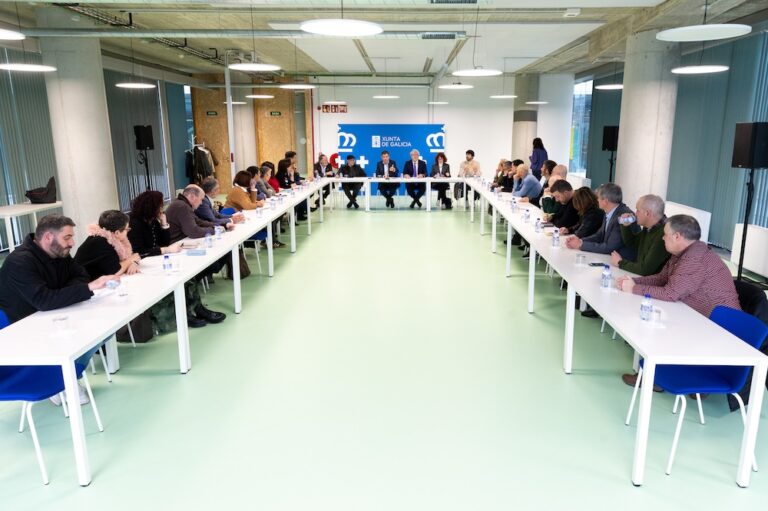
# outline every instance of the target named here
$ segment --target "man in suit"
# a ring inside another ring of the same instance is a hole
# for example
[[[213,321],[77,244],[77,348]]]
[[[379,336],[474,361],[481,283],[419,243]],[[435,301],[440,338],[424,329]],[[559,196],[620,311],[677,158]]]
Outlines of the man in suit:
[[[427,169],[426,162],[419,159],[420,154],[418,150],[414,149],[410,152],[411,159],[404,165],[403,176],[406,178],[424,178],[427,174]],[[416,204],[421,209],[420,198],[424,195],[426,187],[425,183],[414,183],[412,184],[406,184],[406,190],[408,194],[412,199],[410,206],[412,210]]]
[[[339,175],[343,178],[354,178],[367,177],[360,165],[356,164],[356,159],[354,155],[351,154],[346,157],[346,164],[339,169]],[[347,205],[347,210],[354,206],[357,210],[359,206],[356,200],[363,183],[359,182],[350,183],[342,182],[342,188],[349,201]]]
[[[195,210],[195,214],[200,218],[224,227],[231,222],[239,223],[244,221],[244,215],[238,212],[233,215],[225,215],[215,210],[213,204],[220,192],[219,182],[214,177],[210,176],[203,180],[201,186],[205,194],[201,203]]]
[[[380,177],[389,178],[398,177],[398,171],[396,162],[390,159],[390,155],[389,151],[385,150],[381,152],[381,161],[377,163],[377,167],[375,173],[376,177]],[[378,188],[386,200],[386,207],[395,208],[393,197],[400,185],[397,183],[379,183]]]
[[[318,162],[314,164],[313,175],[314,173],[314,179],[320,179],[324,177],[333,177],[333,168],[330,164],[326,155],[321,153],[319,157]],[[331,185],[329,185],[323,188],[323,200],[326,201],[330,193]],[[318,197],[315,202],[315,205],[312,211],[316,210],[319,206],[320,200],[319,192]]]

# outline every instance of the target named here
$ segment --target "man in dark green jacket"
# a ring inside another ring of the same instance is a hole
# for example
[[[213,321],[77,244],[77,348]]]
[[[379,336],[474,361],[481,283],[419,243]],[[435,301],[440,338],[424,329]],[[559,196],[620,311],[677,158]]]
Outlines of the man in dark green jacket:
[[[623,244],[627,247],[635,251],[637,255],[634,261],[625,259],[616,251],[612,252],[611,257],[612,265],[633,273],[643,276],[655,274],[659,272],[671,255],[666,251],[663,239],[664,224],[666,220],[664,213],[664,201],[657,195],[644,195],[637,201],[635,214],[625,213],[619,219]],[[638,231],[638,226],[643,228]]]

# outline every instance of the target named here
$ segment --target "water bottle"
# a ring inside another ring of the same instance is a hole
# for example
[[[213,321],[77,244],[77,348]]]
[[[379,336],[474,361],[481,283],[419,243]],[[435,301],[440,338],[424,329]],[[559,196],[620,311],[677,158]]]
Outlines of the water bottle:
[[[640,319],[644,321],[651,321],[652,312],[653,308],[650,294],[645,294],[644,298],[641,303],[640,310]]]
[[[537,218],[535,222],[535,232],[537,233],[541,233],[542,228],[541,227],[541,219],[539,218]]]
[[[518,209],[517,201],[515,197],[512,197],[511,202],[511,208],[513,213],[516,213]]]
[[[558,228],[556,227],[553,232],[552,239],[552,244],[553,248],[559,248],[560,246],[560,233]]]
[[[523,219],[524,223],[529,223],[530,219],[530,211],[529,209],[525,209],[523,215]]]
[[[608,264],[604,264],[604,267],[602,273],[601,287],[608,290],[611,286],[611,282],[612,278],[610,266]]]
[[[210,248],[214,247],[213,246],[213,238],[211,234],[209,233],[205,235],[205,247]]]
[[[221,240],[224,229],[222,226],[218,225],[216,226],[215,227],[215,235],[217,240]]]
[[[106,287],[110,290],[114,290],[118,288],[120,284],[120,282],[116,280],[110,280],[106,282]]]
[[[169,254],[168,256],[167,254],[163,256],[163,270],[166,274],[170,274],[172,270],[172,264]]]

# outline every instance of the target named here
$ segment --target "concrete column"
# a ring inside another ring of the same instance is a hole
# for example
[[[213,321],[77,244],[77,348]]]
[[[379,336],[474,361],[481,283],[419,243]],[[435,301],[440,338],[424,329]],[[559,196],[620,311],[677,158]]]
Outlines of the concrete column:
[[[238,101],[245,101],[247,105],[233,105],[234,120],[235,150],[235,161],[237,165],[237,171],[243,170],[249,166],[254,165],[258,166],[260,162],[257,159],[255,113],[255,100],[250,100],[244,97],[250,93],[250,89],[233,89],[233,98]]]
[[[537,135],[538,106],[534,105],[527,105],[525,102],[539,100],[539,75],[517,75],[515,79],[515,93],[517,97],[514,101],[514,110],[512,140],[512,159],[520,158],[527,163],[532,150],[532,141]]]
[[[569,165],[574,89],[574,74],[545,74],[540,77],[539,84],[539,100],[548,101],[548,105],[539,106],[536,136],[541,137],[550,159],[560,164]],[[525,159],[528,164],[527,156],[531,154],[533,137],[528,142],[528,153]]]
[[[45,77],[58,175],[58,182],[64,213],[75,221],[78,243],[86,238],[86,225],[98,219],[100,213],[119,206],[101,55],[99,39],[87,38],[40,38],[43,63],[56,66],[57,72],[47,73]],[[96,28],[95,24],[87,20],[73,21],[69,12],[57,7],[45,7],[37,10],[38,27]]]
[[[626,60],[624,70],[624,87],[622,97],[616,169],[614,181],[623,188],[625,202],[633,207],[637,199],[644,194],[653,193],[665,198],[667,190],[677,94],[677,78],[670,70],[680,62],[679,45],[656,40],[656,31],[647,31],[632,35],[627,38]]]

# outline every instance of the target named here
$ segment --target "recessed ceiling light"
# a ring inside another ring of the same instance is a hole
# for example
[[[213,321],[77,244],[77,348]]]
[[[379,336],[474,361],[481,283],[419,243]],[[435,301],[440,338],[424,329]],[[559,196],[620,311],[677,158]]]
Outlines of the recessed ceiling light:
[[[546,101],[528,101],[524,103],[528,105],[545,105],[549,103]]]
[[[132,89],[152,89],[156,88],[156,85],[151,83],[145,82],[122,82],[114,85],[119,88]]]
[[[12,71],[27,72],[52,72],[57,70],[55,67],[46,65],[39,64],[17,63],[0,63],[0,70]]]
[[[514,99],[518,97],[516,95],[506,94],[497,94],[499,95],[494,95],[488,96],[492,99]]]
[[[340,100],[331,100],[327,101],[324,101],[323,104],[328,105],[346,105],[347,103],[346,101]]]
[[[675,74],[709,74],[723,72],[728,70],[730,68],[728,66],[720,65],[694,65],[692,66],[683,66],[671,69],[671,72]]]
[[[467,77],[481,77],[498,76],[502,74],[501,70],[494,69],[477,66],[477,67],[470,69],[464,69],[455,71],[451,74],[454,76]]]
[[[286,83],[288,84],[283,84],[278,87],[282,89],[299,90],[310,90],[315,88],[315,85],[303,83]]]
[[[752,29],[751,25],[737,24],[704,24],[673,28],[659,32],[656,36],[658,40],[674,42],[683,42],[706,41],[725,39],[742,36],[750,33]]]
[[[274,97],[273,95],[263,94],[250,94],[252,95],[247,95],[244,97],[251,99],[273,99]]]
[[[371,97],[374,99],[380,99],[385,100],[394,99],[398,99],[401,97],[397,95],[391,95],[385,94],[387,95],[375,95]]]
[[[281,69],[278,65],[262,63],[258,62],[242,62],[238,63],[229,64],[229,68],[233,70],[249,72],[266,72],[277,71]]]
[[[303,22],[299,25],[302,31],[314,34],[336,37],[359,37],[376,35],[383,32],[382,27],[378,24],[366,21],[350,19],[316,19]]]
[[[4,29],[0,29],[0,40],[25,40],[25,35],[20,32],[12,30]]]
[[[428,101],[427,104],[432,105],[447,105],[450,103],[446,101]]]
[[[594,88],[598,90],[622,90],[623,88],[623,84],[602,84],[600,85],[596,85]]]
[[[464,84],[460,82],[455,82],[455,83],[439,85],[438,88],[446,90],[463,90],[472,89],[474,86],[470,84]]]

